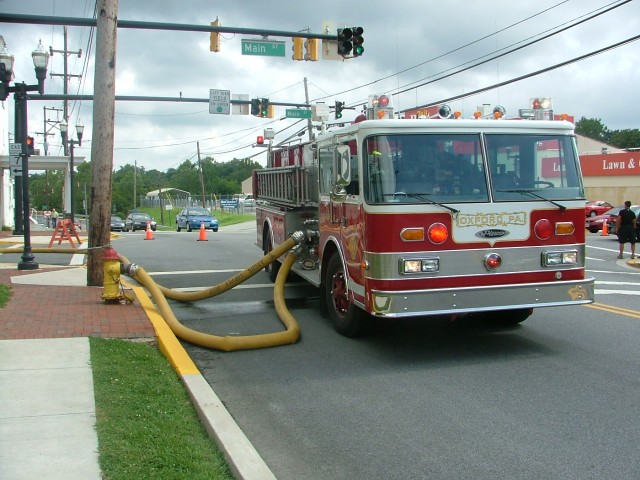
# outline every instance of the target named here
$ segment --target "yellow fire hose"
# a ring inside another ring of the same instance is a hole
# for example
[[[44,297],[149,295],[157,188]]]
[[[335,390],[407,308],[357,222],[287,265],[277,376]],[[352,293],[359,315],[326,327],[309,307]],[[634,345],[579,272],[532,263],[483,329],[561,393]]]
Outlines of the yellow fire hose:
[[[288,254],[277,275],[274,288],[274,305],[279,318],[286,327],[286,331],[249,336],[227,336],[223,337],[199,332],[184,326],[176,318],[165,298],[186,302],[201,300],[216,296],[229,290],[247,280],[299,244],[304,240],[304,232],[295,232],[291,237],[263,257],[257,262],[236,275],[219,284],[197,292],[180,292],[156,284],[143,268],[132,263],[124,256],[118,255],[122,265],[122,272],[130,276],[142,284],[149,292],[156,303],[160,313],[175,335],[196,345],[223,351],[245,350],[271,347],[295,343],[299,339],[300,333],[299,325],[286,306],[284,299],[284,288],[287,276],[297,257],[294,249]],[[32,253],[86,253],[86,250],[80,250],[64,248],[34,248]],[[1,253],[16,253],[19,249],[0,249]]]
[[[287,330],[279,332],[249,336],[227,336],[223,337],[196,331],[181,324],[174,315],[166,299],[169,298],[181,301],[195,301],[213,297],[230,289],[256,274],[304,239],[304,234],[297,231],[294,235],[270,252],[257,262],[238,274],[222,283],[199,292],[179,292],[157,285],[144,269],[136,265],[131,264],[125,257],[120,255],[124,273],[130,276],[142,284],[148,290],[155,302],[161,315],[176,336],[196,345],[223,351],[245,350],[271,347],[295,343],[300,335],[299,325],[286,306],[284,299],[284,287],[287,276],[297,257],[294,252],[289,253],[279,271],[275,282],[274,293],[274,303],[278,316],[285,326]]]

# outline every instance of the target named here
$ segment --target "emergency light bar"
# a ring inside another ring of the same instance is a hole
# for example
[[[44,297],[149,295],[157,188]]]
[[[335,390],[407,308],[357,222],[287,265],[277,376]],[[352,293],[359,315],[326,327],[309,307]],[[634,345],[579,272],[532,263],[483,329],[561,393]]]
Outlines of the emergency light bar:
[[[386,95],[370,95],[368,99],[367,110],[367,119],[371,120],[380,119],[393,119],[393,109],[390,98]]]

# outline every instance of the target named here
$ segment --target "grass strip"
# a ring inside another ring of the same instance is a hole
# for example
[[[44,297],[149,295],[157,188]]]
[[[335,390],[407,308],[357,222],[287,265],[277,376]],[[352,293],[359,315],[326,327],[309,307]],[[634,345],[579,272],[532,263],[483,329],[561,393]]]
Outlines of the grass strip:
[[[9,285],[3,284],[0,283],[0,308],[4,307],[7,303],[12,293],[11,288]]]
[[[96,404],[96,416],[100,465],[105,478],[111,480],[147,479],[178,480],[202,480],[234,479],[223,455],[207,434],[196,414],[181,380],[158,349],[152,344],[113,339],[90,337],[91,356]]]

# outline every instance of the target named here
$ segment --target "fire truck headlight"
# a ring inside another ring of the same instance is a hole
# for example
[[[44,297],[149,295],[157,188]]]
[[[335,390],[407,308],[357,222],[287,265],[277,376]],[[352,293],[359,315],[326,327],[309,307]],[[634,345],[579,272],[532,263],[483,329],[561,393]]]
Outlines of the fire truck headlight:
[[[439,272],[439,258],[425,258],[423,259],[401,259],[400,264],[400,274],[429,273]]]
[[[578,261],[578,255],[577,251],[574,250],[570,251],[546,251],[542,252],[542,262],[543,266],[547,267],[558,266],[573,266],[577,265]]]

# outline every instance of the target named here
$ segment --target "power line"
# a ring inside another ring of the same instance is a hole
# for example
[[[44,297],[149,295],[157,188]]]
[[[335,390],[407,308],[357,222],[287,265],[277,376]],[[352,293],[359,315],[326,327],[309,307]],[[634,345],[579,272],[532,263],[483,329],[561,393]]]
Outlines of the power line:
[[[549,67],[524,75],[486,87],[462,94],[437,101],[414,107],[414,109],[419,109],[437,105],[455,100],[466,98],[474,95],[510,84],[566,66],[572,63],[578,62],[599,54],[603,53],[609,50],[617,48],[640,39],[640,35],[638,35],[617,43],[572,59],[564,62],[559,63]]]

